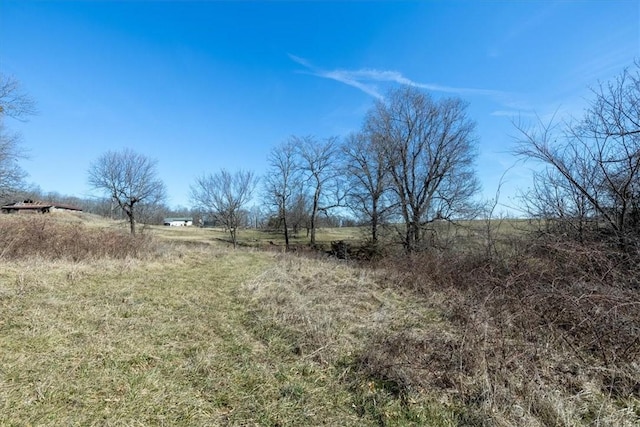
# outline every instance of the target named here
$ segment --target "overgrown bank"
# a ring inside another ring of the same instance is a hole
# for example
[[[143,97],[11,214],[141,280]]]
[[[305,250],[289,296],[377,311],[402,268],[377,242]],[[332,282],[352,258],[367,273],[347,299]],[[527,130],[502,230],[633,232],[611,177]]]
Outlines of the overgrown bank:
[[[0,220],[0,259],[11,260],[22,260],[34,258],[39,258],[51,260],[65,260],[77,262],[102,259],[147,258],[153,254],[156,248],[147,236],[134,237],[119,229],[100,227],[88,227],[80,217],[66,214],[60,214],[53,217],[44,215],[4,215]]]
[[[404,389],[434,386],[453,396],[473,415],[471,424],[507,425],[636,425],[640,420],[640,288],[637,275],[638,263],[624,254],[619,254],[602,245],[584,245],[566,242],[525,240],[509,255],[488,258],[477,254],[425,254],[400,261],[393,281],[424,296],[428,305],[441,312],[456,335],[392,333],[380,337],[365,356],[368,372],[396,381]]]
[[[352,268],[338,262],[290,259],[251,285],[254,327],[267,343],[289,353],[340,369],[340,380],[349,386],[356,411],[381,425],[585,425],[634,426],[640,422],[640,289],[634,266],[622,263],[605,248],[543,242],[521,247],[507,258],[490,258],[473,253],[426,253],[385,261],[376,270]]]

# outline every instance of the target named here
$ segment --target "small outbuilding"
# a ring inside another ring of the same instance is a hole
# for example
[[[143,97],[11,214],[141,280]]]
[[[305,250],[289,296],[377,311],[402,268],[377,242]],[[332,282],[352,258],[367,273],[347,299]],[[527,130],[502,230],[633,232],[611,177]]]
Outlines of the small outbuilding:
[[[186,218],[165,218],[163,222],[165,226],[172,226],[176,227],[185,226],[192,226],[193,224],[193,218],[189,218],[185,217]]]

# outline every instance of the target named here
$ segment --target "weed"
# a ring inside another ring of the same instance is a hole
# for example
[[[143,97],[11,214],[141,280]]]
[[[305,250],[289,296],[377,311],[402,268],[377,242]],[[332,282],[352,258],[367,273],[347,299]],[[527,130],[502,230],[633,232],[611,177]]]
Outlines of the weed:
[[[77,262],[93,259],[110,258],[144,257],[152,250],[153,246],[149,238],[145,236],[134,237],[120,230],[89,228],[81,222],[69,222],[61,221],[55,217],[40,215],[33,215],[25,216],[14,215],[2,217],[0,221],[0,259],[23,259],[37,257],[50,260],[57,260],[62,259]]]

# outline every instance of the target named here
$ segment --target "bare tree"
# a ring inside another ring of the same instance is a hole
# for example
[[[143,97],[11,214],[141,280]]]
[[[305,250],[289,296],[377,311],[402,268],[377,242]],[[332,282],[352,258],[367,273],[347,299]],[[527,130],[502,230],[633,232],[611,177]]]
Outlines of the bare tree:
[[[152,207],[160,204],[166,197],[166,192],[164,184],[158,177],[156,166],[157,162],[145,156],[128,149],[120,151],[109,151],[99,157],[89,168],[89,183],[95,189],[103,191],[115,202],[127,217],[132,235],[136,234],[136,223],[146,207]]]
[[[404,227],[399,230],[405,248],[409,253],[423,248],[427,224],[438,219],[452,220],[465,214],[473,197],[480,188],[475,174],[474,163],[477,154],[475,130],[475,123],[466,116],[467,105],[460,99],[448,98],[435,101],[427,94],[414,87],[405,87],[388,93],[385,99],[377,102],[368,115],[365,126],[367,133],[382,146]]]
[[[616,244],[622,249],[626,250],[636,247],[640,240],[640,64],[636,64],[634,70],[626,69],[616,79],[593,90],[594,98],[582,119],[565,123],[563,127],[540,123],[532,128],[517,122],[516,128],[522,133],[514,152],[522,158],[535,160],[544,165],[545,170],[534,176],[536,192],[531,195],[536,204],[531,205],[534,214],[543,216],[552,221],[563,221],[579,231],[577,235],[581,238],[585,237],[585,225],[591,225],[586,230],[593,231],[602,226],[615,237]]]
[[[311,136],[300,137],[294,136],[290,138],[295,147],[300,160],[299,167],[311,195],[311,206],[309,220],[310,242],[311,246],[316,246],[316,237],[317,219],[320,212],[325,213],[329,210],[340,206],[344,197],[343,190],[340,184],[338,162],[338,145],[337,138],[331,137],[321,141]]]
[[[26,174],[17,161],[24,157],[24,152],[20,146],[20,136],[7,130],[5,126],[5,118],[9,117],[23,122],[27,117],[36,113],[35,101],[23,89],[17,79],[0,74],[0,200],[4,199],[15,193],[23,186]]]
[[[289,248],[290,241],[288,220],[297,196],[300,192],[300,170],[298,162],[296,147],[292,141],[288,141],[271,150],[268,157],[269,168],[265,177],[264,184],[265,196],[268,202],[276,208],[278,219],[283,228],[286,249]]]
[[[593,204],[588,200],[587,195],[597,191],[598,181],[598,171],[591,162],[584,162],[585,158],[579,146],[568,146],[561,149],[551,147],[545,142],[555,138],[555,126],[545,125],[540,122],[537,129],[525,129],[521,123],[517,125],[523,135],[527,135],[527,139],[522,138],[519,142],[517,154],[525,158],[534,158],[532,149],[537,151],[538,156],[547,156],[556,165],[533,173],[533,187],[524,192],[520,192],[519,196],[523,206],[529,217],[540,221],[541,231],[572,236],[582,242],[598,228],[597,213]],[[567,179],[567,173],[572,179]]]
[[[301,229],[306,228],[308,238],[310,234],[310,220],[311,204],[310,197],[301,190],[297,191],[293,194],[291,206],[288,212],[287,224],[291,227],[294,237],[299,233]]]
[[[390,178],[387,160],[382,145],[371,135],[365,132],[360,132],[349,135],[344,142],[342,149],[344,160],[344,169],[347,182],[347,204],[355,213],[366,221],[370,228],[371,243],[375,246],[378,242],[378,228],[385,223],[394,206],[390,193]]]
[[[198,207],[209,214],[229,232],[234,248],[237,246],[237,230],[244,222],[246,218],[246,213],[244,209],[251,200],[257,181],[252,172],[240,170],[232,174],[224,169],[217,173],[200,176],[191,188],[191,195],[192,199]]]
[[[0,73],[0,118],[9,117],[19,120],[23,120],[27,117],[37,113],[36,104],[32,97],[24,91],[19,81],[13,77],[4,75]]]
[[[24,154],[20,146],[19,136],[7,132],[0,120],[0,201],[8,198],[19,190],[23,185],[26,174],[19,164],[19,159],[23,158]]]

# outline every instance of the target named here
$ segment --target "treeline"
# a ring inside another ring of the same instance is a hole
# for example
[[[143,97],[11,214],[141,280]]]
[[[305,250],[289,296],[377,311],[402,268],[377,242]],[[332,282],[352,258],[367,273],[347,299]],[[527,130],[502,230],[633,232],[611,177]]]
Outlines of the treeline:
[[[83,197],[71,196],[53,191],[48,192],[36,187],[14,191],[2,200],[2,204],[18,201],[31,200],[77,207],[85,212],[116,220],[127,220],[126,215],[112,199],[108,198]],[[197,208],[183,207],[179,206],[174,207],[162,203],[154,205],[144,205],[137,219],[140,223],[155,225],[161,225],[166,218],[192,218],[194,225],[201,226],[224,227],[224,224],[215,220],[210,213]],[[277,217],[262,205],[254,204],[238,212],[238,225],[242,228],[248,228],[272,230],[279,230],[281,225]],[[349,215],[329,214],[318,217],[318,227],[346,227],[361,226],[362,224]],[[309,219],[305,209],[302,205],[297,212],[296,220],[291,225],[293,234],[307,234]]]
[[[316,245],[316,231],[319,226],[353,223],[367,226],[369,244],[375,248],[379,243],[381,230],[408,253],[421,251],[429,247],[434,222],[475,218],[490,213],[478,198],[480,186],[474,165],[478,152],[477,124],[467,115],[467,104],[459,98],[434,98],[418,88],[409,86],[392,90],[370,107],[359,130],[343,138],[293,135],[269,152],[267,173],[260,178],[250,171],[220,171],[199,176],[190,187],[193,207],[173,209],[166,206],[166,189],[158,175],[155,161],[131,150],[108,151],[89,166],[89,181],[94,189],[102,191],[105,198],[93,199],[70,198],[55,193],[21,192],[31,198],[73,204],[98,215],[127,218],[134,235],[136,222],[159,223],[166,217],[192,216],[196,224],[213,223],[227,228],[235,245],[238,228],[250,226],[280,229],[288,246],[291,233],[307,232],[311,246]],[[610,82],[601,84],[593,90],[593,97],[583,117],[560,123],[514,124],[520,135],[514,145],[513,154],[524,161],[537,161],[541,167],[533,174],[534,188],[521,194],[521,205],[529,217],[540,220],[540,232],[551,233],[580,241],[604,241],[626,253],[638,251],[640,240],[640,76],[637,62]],[[0,182],[4,199],[22,178],[15,162],[19,158],[15,140],[2,133],[4,151],[0,150],[0,169],[13,180]],[[30,98],[13,108],[4,101],[21,97],[7,97],[0,93],[2,117],[12,112],[17,118],[34,110]],[[4,84],[5,92],[16,91],[15,86]]]
[[[435,99],[425,92],[413,87],[404,87],[389,92],[385,98],[376,102],[367,115],[360,130],[341,140],[337,137],[293,136],[271,150],[268,157],[268,170],[259,184],[251,172],[239,171],[232,173],[224,171],[200,177],[192,188],[192,198],[201,210],[210,212],[224,223],[235,242],[235,230],[239,224],[238,212],[250,201],[254,189],[258,190],[269,218],[270,225],[281,230],[288,248],[291,234],[303,227],[307,229],[311,246],[316,246],[316,231],[320,223],[341,213],[343,217],[367,226],[369,244],[375,247],[379,242],[379,230],[384,227],[396,242],[402,245],[407,252],[420,251],[426,247],[430,224],[438,220],[454,220],[475,217],[480,210],[476,199],[480,186],[473,167],[477,152],[476,124],[467,116],[467,103],[457,98]]]
[[[288,246],[290,229],[296,230],[301,222],[306,222],[311,246],[315,244],[315,230],[320,217],[343,211],[368,228],[369,243],[374,247],[379,244],[380,230],[410,253],[424,250],[430,246],[434,222],[491,216],[492,204],[478,200],[479,183],[473,166],[478,152],[475,122],[467,116],[467,103],[457,98],[435,98],[414,87],[404,87],[390,92],[367,112],[360,130],[340,140],[336,137],[293,136],[271,150],[268,159],[269,168],[258,187],[271,223],[281,229]],[[611,81],[600,84],[592,90],[593,97],[583,115],[564,122],[513,123],[520,136],[514,142],[513,155],[521,160],[538,163],[531,189],[520,193],[521,207],[530,219],[538,220],[537,233],[580,243],[599,242],[627,254],[639,254],[640,243],[640,64],[636,63]],[[212,205],[218,217],[228,215],[243,204],[231,196],[234,188],[253,189],[256,181],[249,172],[238,171],[235,175],[222,170],[206,183],[200,180],[192,198],[203,210]],[[217,203],[210,203],[204,195],[219,195]],[[226,173],[230,184],[220,185]]]

